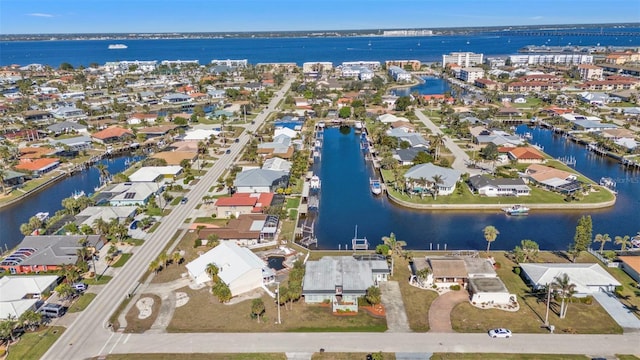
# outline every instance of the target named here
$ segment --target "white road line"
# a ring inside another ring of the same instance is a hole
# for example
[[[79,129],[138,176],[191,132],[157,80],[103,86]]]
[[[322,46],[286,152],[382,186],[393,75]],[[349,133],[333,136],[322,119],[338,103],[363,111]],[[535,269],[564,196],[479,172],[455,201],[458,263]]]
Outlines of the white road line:
[[[109,351],[109,354],[111,354],[124,334],[125,333],[121,333],[120,335],[113,345]]]
[[[102,354],[107,345],[115,334],[113,331],[107,341],[106,340],[103,346],[98,353],[98,355]]]
[[[132,334],[128,334],[124,341],[123,340],[123,344],[126,344],[128,341],[131,335]]]

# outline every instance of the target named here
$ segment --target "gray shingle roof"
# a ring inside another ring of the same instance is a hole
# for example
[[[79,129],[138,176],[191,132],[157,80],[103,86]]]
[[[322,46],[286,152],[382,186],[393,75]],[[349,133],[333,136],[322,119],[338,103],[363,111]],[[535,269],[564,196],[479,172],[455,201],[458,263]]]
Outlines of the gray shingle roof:
[[[303,289],[303,293],[334,293],[336,286],[342,286],[343,293],[361,293],[374,284],[373,279],[373,275],[374,271],[388,269],[387,261],[381,260],[357,260],[350,256],[337,256],[333,257],[324,257],[317,261],[307,261]]]

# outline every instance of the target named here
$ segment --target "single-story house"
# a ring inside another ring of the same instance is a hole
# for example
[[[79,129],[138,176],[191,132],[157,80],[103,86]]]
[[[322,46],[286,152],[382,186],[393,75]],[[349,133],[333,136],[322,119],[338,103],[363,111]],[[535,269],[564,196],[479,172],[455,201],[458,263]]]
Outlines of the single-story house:
[[[292,162],[282,159],[278,157],[271,157],[273,158],[266,159],[262,165],[262,169],[269,170],[285,172],[289,173],[291,169],[292,163]]]
[[[377,116],[377,120],[383,123],[388,124],[395,123],[399,121],[405,122],[409,123],[410,122],[407,118],[403,117],[399,117],[395,115],[387,113]],[[393,101],[390,105],[395,104],[395,99],[396,101],[397,97],[394,97]]]
[[[532,181],[535,183],[552,190],[564,193],[573,193],[581,188],[580,184],[577,180],[577,175],[572,173],[547,166],[539,164],[532,164],[526,169],[523,177]]]
[[[192,129],[194,130],[187,131],[182,139],[184,141],[195,141],[197,142],[202,141],[207,141],[213,137],[214,138],[220,135],[221,132],[217,130],[207,129]]]
[[[507,153],[510,160],[514,160],[518,163],[543,163],[545,159],[543,155],[534,147],[516,147],[510,149]]]
[[[411,147],[413,148],[401,149],[397,149],[393,150],[393,153],[392,157],[397,160],[399,164],[404,166],[409,165],[414,165],[414,160],[419,153],[424,152],[428,152],[423,148],[415,147],[417,148]]]
[[[57,140],[52,140],[51,144],[56,147],[63,147],[63,148],[67,147],[73,151],[79,151],[88,150],[92,148],[92,139],[88,136],[77,136],[75,137]]]
[[[274,192],[279,188],[283,188],[287,186],[288,182],[288,173],[289,172],[259,169],[252,169],[244,171],[237,174],[234,182],[234,186],[239,193],[249,193]]]
[[[167,165],[180,165],[183,160],[187,160],[193,162],[197,158],[198,154],[196,151],[181,151],[175,150],[177,151],[164,151],[156,153],[151,156],[153,158],[162,159],[166,161]]]
[[[217,218],[228,218],[232,216],[238,218],[241,214],[260,213],[266,208],[270,206],[274,195],[273,193],[235,193],[233,196],[220,198],[216,200],[215,205]]]
[[[117,219],[120,224],[128,218],[134,218],[137,212],[138,206],[89,206],[76,215],[75,216],[76,220],[75,223],[80,226],[83,225],[87,225],[93,228],[96,220],[101,219],[106,222],[109,222],[113,219]]]
[[[615,129],[619,127],[615,124],[607,123],[602,123],[598,121],[586,120],[577,120],[573,122],[573,128],[577,130],[582,130],[588,132],[594,132],[601,131],[609,129]]]
[[[153,124],[157,121],[158,115],[154,113],[136,113],[132,115],[127,119],[127,123],[131,125],[137,125],[143,123]]]
[[[239,245],[246,246],[252,246],[267,241],[273,241],[278,228],[279,220],[277,216],[264,214],[251,214],[241,214],[235,219],[230,219],[225,227],[213,228],[204,228],[199,231],[198,235],[200,239],[206,239],[211,235],[215,235],[221,240],[227,240],[232,241]]]
[[[12,274],[22,274],[36,272],[34,273],[59,270],[63,265],[76,263],[78,259],[77,250],[83,247],[78,243],[82,239],[86,239],[87,244],[97,250],[101,249],[106,240],[99,235],[42,235],[40,236],[25,236],[21,243],[17,246],[17,250],[14,251],[0,262],[0,267]]]
[[[277,156],[285,159],[290,159],[293,155],[294,151],[294,147],[292,145],[292,138],[284,134],[279,135],[274,137],[272,141],[259,144],[258,145],[257,153],[267,157]]]
[[[390,271],[387,261],[384,257],[368,256],[357,257],[353,256],[326,256],[316,261],[307,261],[306,266],[302,293],[306,303],[321,303],[328,300],[332,303],[334,312],[339,310],[358,311],[358,298],[365,295],[369,287],[376,286],[383,281],[387,281]]]
[[[148,166],[142,167],[135,172],[129,176],[129,181],[134,182],[161,182],[164,180],[175,180],[176,177],[182,173],[183,169],[181,166],[173,165],[167,166]]]
[[[544,289],[548,285],[554,282],[556,278],[563,274],[567,274],[571,283],[575,284],[576,295],[577,297],[589,295],[595,292],[604,291],[610,292],[614,291],[616,286],[622,285],[603,268],[599,265],[595,263],[522,263],[518,265],[522,268],[523,277],[527,280],[534,290]]]
[[[49,172],[57,168],[60,164],[59,159],[55,158],[40,158],[36,159],[20,159],[19,164],[15,166],[15,170],[20,170],[28,172],[32,175],[37,177]]]
[[[640,285],[640,256],[619,256],[618,258],[621,262],[621,268],[635,281]]]
[[[59,277],[55,275],[47,275],[43,276],[5,276],[0,279],[0,320],[13,319],[17,319],[25,312],[30,310],[35,311],[43,301],[43,294],[52,292],[55,287],[58,283]]]
[[[490,197],[501,196],[529,196],[531,190],[525,183],[523,179],[492,178],[486,175],[476,175],[471,177],[470,177],[468,181],[471,189],[478,194]]]
[[[434,182],[435,177],[439,176],[442,180],[436,185],[437,187],[438,195],[448,195],[452,194],[456,187],[456,183],[460,180],[461,172],[456,170],[437,166],[431,163],[416,165],[410,168],[404,175],[405,180],[410,184],[414,191],[418,189],[422,192],[424,184],[420,184],[421,179],[424,179],[428,182]]]
[[[46,127],[46,129],[51,135],[57,136],[63,134],[76,132],[83,133],[88,133],[87,127],[79,123],[70,121],[63,121],[58,123],[55,123]]]
[[[236,296],[243,293],[262,287],[263,285],[273,281],[275,277],[273,271],[268,268],[267,264],[249,249],[239,246],[233,242],[229,241],[221,241],[219,245],[205,253],[186,265],[189,276],[197,283],[202,284],[212,280],[206,271],[208,264],[213,264],[219,269],[218,276],[230,289],[232,296]]]
[[[115,126],[113,126],[97,132],[92,135],[92,138],[97,142],[105,144],[106,143],[110,143],[122,141],[134,137],[134,133],[130,130]]]
[[[185,94],[179,93],[171,93],[162,97],[162,101],[165,103],[170,104],[176,104],[188,102],[192,101],[191,97]]]
[[[151,197],[160,192],[161,189],[158,183],[152,182],[126,182],[124,183],[119,183],[112,187],[104,190],[101,192],[110,194],[111,197],[108,203],[112,206],[145,206]]]
[[[430,142],[422,137],[423,136],[419,134],[414,132],[409,132],[404,128],[396,128],[386,131],[387,135],[395,138],[398,140],[398,144],[404,141],[409,143],[410,147],[416,147],[429,148]]]
[[[480,277],[478,278],[469,278],[468,285],[468,289],[470,296],[470,301],[475,304],[479,305],[486,304],[499,304],[503,305],[516,303],[516,295],[510,293],[499,277]]]

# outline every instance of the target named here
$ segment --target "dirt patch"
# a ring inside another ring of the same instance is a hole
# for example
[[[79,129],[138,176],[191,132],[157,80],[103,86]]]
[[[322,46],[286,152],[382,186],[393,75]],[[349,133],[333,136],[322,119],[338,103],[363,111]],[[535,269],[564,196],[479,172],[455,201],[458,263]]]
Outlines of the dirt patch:
[[[181,278],[183,273],[187,272],[185,265],[199,256],[199,253],[204,253],[212,248],[205,246],[201,246],[197,248],[194,248],[194,243],[197,236],[197,231],[193,230],[186,233],[184,237],[180,241],[176,247],[176,251],[180,250],[184,252],[183,257],[183,261],[179,264],[175,264],[171,263],[157,273],[152,280],[151,283],[163,283],[172,281]],[[171,258],[171,254],[169,254],[169,258]]]
[[[161,298],[156,295],[150,294],[141,294],[140,299],[147,298],[153,300],[153,304],[151,306],[151,314],[147,317],[143,319],[140,319],[141,312],[138,306],[133,306],[126,315],[127,325],[124,332],[131,333],[141,333],[145,331],[150,329],[158,315],[162,302]]]
[[[366,311],[373,316],[377,317],[382,318],[386,317],[385,307],[381,304],[377,304],[379,305],[365,306],[360,306],[360,310],[361,309]]]

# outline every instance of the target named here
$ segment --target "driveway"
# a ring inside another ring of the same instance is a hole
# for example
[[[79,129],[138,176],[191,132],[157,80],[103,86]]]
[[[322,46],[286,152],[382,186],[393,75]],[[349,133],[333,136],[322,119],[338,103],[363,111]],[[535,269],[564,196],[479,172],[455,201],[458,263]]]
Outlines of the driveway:
[[[640,332],[640,320],[623,304],[614,296],[616,295],[606,292],[594,292],[593,296],[614,320],[623,328],[624,332]]]
[[[398,282],[396,281],[387,281],[380,283],[382,302],[385,308],[388,332],[411,332],[408,323],[408,321]]]
[[[454,332],[451,323],[451,312],[456,305],[468,301],[469,298],[466,290],[462,290],[458,291],[449,291],[437,297],[432,303],[429,310],[429,320],[430,332],[441,333],[450,333]]]

